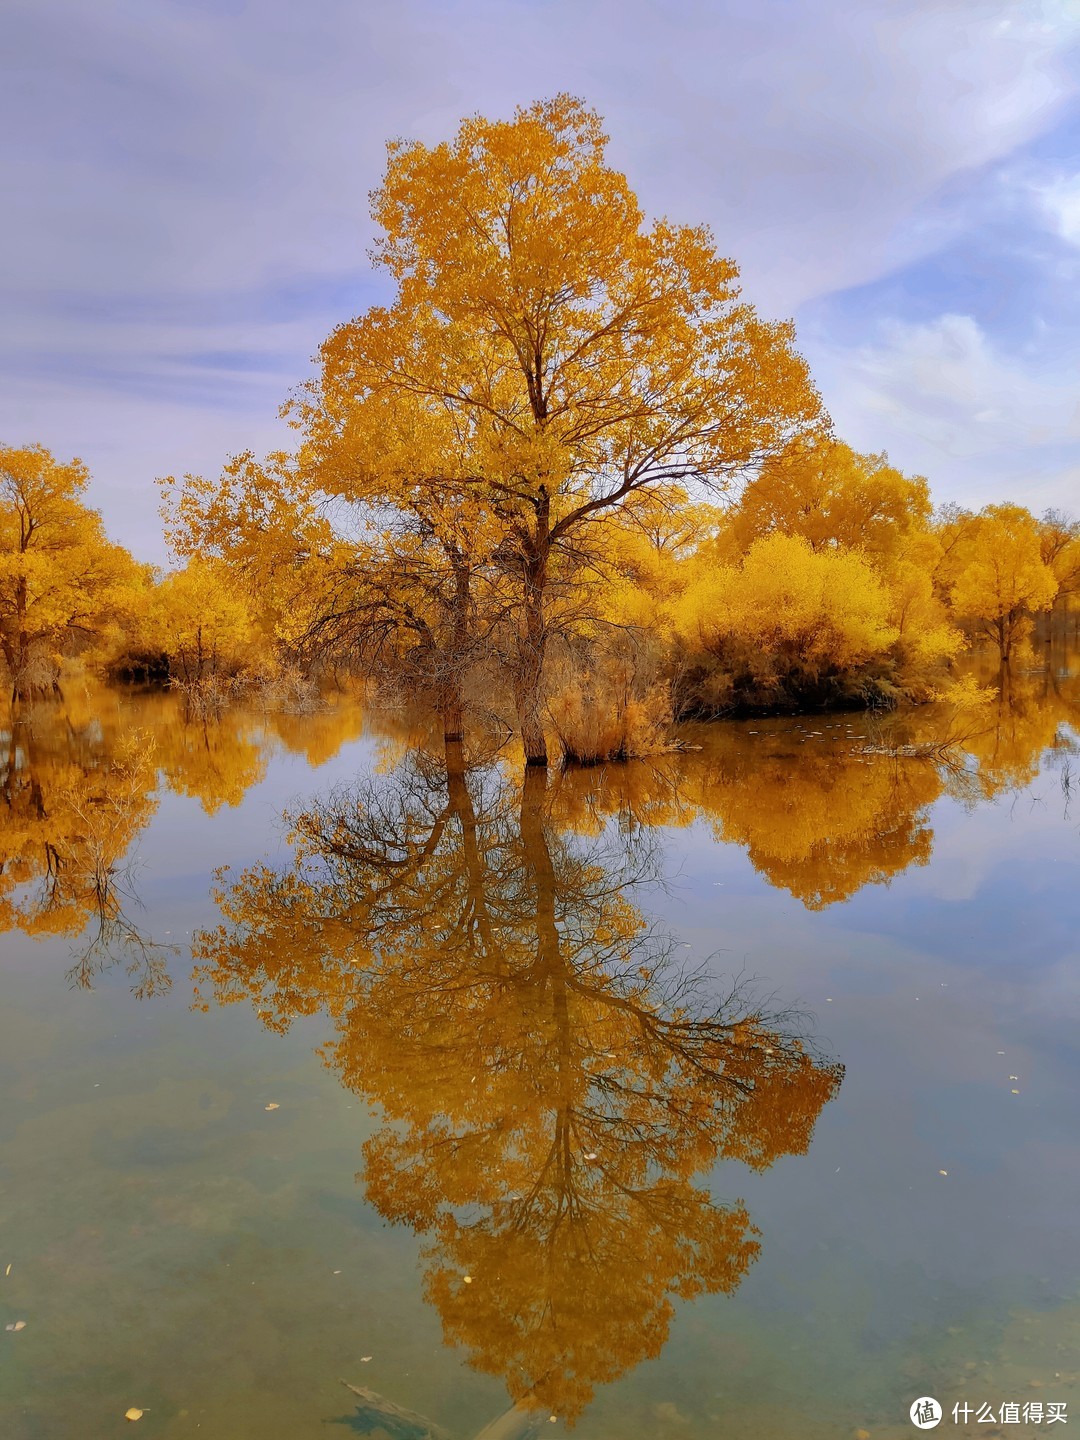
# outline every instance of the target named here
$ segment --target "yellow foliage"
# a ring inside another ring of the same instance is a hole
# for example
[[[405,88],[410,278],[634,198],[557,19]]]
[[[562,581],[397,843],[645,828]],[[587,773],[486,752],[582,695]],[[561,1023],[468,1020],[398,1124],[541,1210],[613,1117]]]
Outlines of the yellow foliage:
[[[953,560],[955,578],[950,589],[954,611],[997,645],[1001,660],[1007,664],[1029,631],[1031,614],[1051,607],[1059,587],[1053,568],[1044,561],[1037,522],[1025,508],[1014,505],[987,506],[979,515],[969,520],[958,537]]]
[[[881,562],[898,554],[911,535],[926,527],[931,512],[928,485],[924,477],[907,477],[888,464],[886,455],[861,455],[833,437],[799,437],[778,454],[768,458],[753,481],[746,488],[729,521],[740,548],[747,550],[754,540],[773,533],[803,537],[815,552],[832,547],[861,551]]]
[[[663,672],[663,652],[646,626],[638,628],[601,625],[592,637],[558,647],[551,671],[547,714],[559,741],[565,762],[589,764],[667,750],[672,719],[670,689]]]
[[[1070,540],[1055,553],[1050,563],[1051,568],[1058,585],[1058,596],[1067,597],[1080,592],[1080,533],[1075,533]]]
[[[556,691],[549,701],[548,710],[567,762],[590,764],[650,754],[668,749],[671,718],[670,700],[664,685],[656,684],[639,695],[632,684],[620,683],[624,677],[616,670],[613,675],[604,668],[576,675],[571,686]]]
[[[1049,753],[1076,748],[1075,734],[1080,728],[1080,680],[1074,647],[1055,657],[1039,674],[1006,675],[1004,685],[989,687],[978,654],[964,664],[974,666],[941,688],[934,703],[873,717],[859,714],[848,719],[703,725],[689,733],[696,746],[688,753],[636,761],[602,771],[572,770],[560,775],[553,803],[559,825],[596,836],[615,818],[621,830],[688,825],[704,818],[721,840],[743,846],[752,864],[771,884],[788,890],[812,910],[847,899],[867,884],[884,883],[911,866],[928,863],[933,841],[929,807],[946,793],[969,805],[1030,784]]]
[[[171,673],[187,684],[197,684],[212,677],[237,673],[252,657],[257,633],[247,600],[232,581],[224,563],[193,557],[183,569],[167,574],[153,590],[143,628],[144,643],[168,656]]]
[[[716,253],[708,231],[659,221],[649,229],[625,177],[607,165],[600,118],[573,97],[560,96],[518,111],[509,122],[468,119],[450,144],[392,143],[384,183],[373,195],[373,215],[383,234],[375,256],[398,286],[393,302],[338,327],[322,347],[320,375],[295,407],[318,483],[329,495],[386,508],[395,532],[416,526],[443,564],[426,568],[429,592],[450,595],[458,564],[502,587],[512,686],[526,751],[533,760],[545,758],[542,692],[547,639],[567,618],[560,597],[580,569],[596,562],[603,535],[600,513],[632,508],[639,496],[690,481],[716,487],[817,422],[821,406],[787,324],[766,323],[738,297],[736,266]],[[467,607],[455,610],[455,620],[472,621]]]
[[[165,948],[145,938],[125,912],[133,890],[129,863],[138,837],[157,811],[158,785],[197,799],[208,813],[239,803],[248,789],[263,777],[278,734],[286,748],[306,750],[310,763],[319,764],[362,728],[363,712],[347,697],[306,717],[301,732],[290,715],[252,713],[233,707],[221,713],[192,713],[176,692],[162,691],[133,695],[90,681],[65,680],[62,698],[11,705],[0,722],[0,934],[15,927],[30,935],[60,935],[75,943],[74,981],[88,985],[99,968],[124,955],[143,995],[166,987]]]
[[[793,691],[828,695],[829,689],[887,653],[901,633],[891,617],[890,591],[861,555],[834,550],[814,551],[809,541],[798,536],[775,533],[754,542],[740,566],[707,568],[704,562],[673,608],[674,626],[692,651],[703,651],[720,663],[757,698],[775,699]]]
[[[1050,567],[1058,583],[1058,597],[1063,599],[1080,591],[1080,522],[1057,511],[1049,510],[1037,521],[1040,543],[1040,550],[1043,561]]]
[[[66,703],[13,704],[0,735],[0,931],[16,928],[30,935],[55,935],[84,940],[76,950],[70,978],[83,986],[121,950],[126,952],[137,993],[146,996],[169,985],[160,949],[145,941],[125,913],[124,858],[157,809],[152,738],[136,729],[119,734],[114,706],[81,704],[77,695]]]
[[[893,648],[897,660],[895,682],[907,697],[920,700],[932,698],[940,687],[942,666],[956,657],[964,647],[963,635],[951,622],[946,608],[934,589],[930,560],[934,553],[931,539],[919,558],[909,558],[915,546],[892,561],[888,571],[888,583],[891,599],[890,617],[897,626],[897,640]]]
[[[107,540],[100,517],[80,499],[90,477],[78,459],[62,465],[40,444],[21,448],[0,447],[0,650],[16,695],[25,696],[52,683],[61,657],[75,650],[104,652],[121,641],[122,627],[138,610],[146,569],[137,566],[125,550]]]
[[[989,798],[1032,784],[1046,756],[1058,747],[1075,749],[1075,734],[1080,728],[1080,697],[1075,676],[1062,684],[1048,665],[1041,675],[1005,672],[995,692],[990,692],[978,709],[970,709],[964,746],[975,762],[979,795]]]

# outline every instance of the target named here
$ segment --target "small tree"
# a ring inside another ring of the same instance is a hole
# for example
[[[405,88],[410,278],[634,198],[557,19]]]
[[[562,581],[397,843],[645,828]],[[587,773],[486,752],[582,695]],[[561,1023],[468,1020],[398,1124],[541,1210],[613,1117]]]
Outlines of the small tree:
[[[388,675],[434,704],[442,716],[446,738],[462,738],[465,676],[483,655],[500,608],[491,604],[491,575],[479,576],[479,557],[487,552],[472,515],[462,507],[451,513],[435,497],[418,496],[397,508],[369,504],[362,484],[349,497],[334,476],[335,466],[347,463],[339,451],[332,456],[307,449],[299,458],[277,453],[260,462],[249,452],[233,458],[216,481],[193,475],[162,480],[166,536],[176,555],[223,563],[287,652],[318,661],[360,663],[370,674]],[[478,587],[487,595],[483,615],[477,600]]]
[[[855,552],[835,550],[814,551],[806,538],[776,533],[755,541],[738,567],[695,565],[696,577],[672,607],[675,629],[690,653],[709,657],[708,668],[723,687],[714,697],[714,704],[746,702],[752,705],[834,700],[858,689],[865,666],[884,661],[899,637],[889,589],[864,557]]]
[[[1046,511],[1038,522],[1041,553],[1044,563],[1050,567],[1059,585],[1053,608],[1061,601],[1063,610],[1068,607],[1070,597],[1080,591],[1080,521],[1053,509]]]
[[[732,515],[732,529],[744,550],[756,539],[774,533],[801,536],[815,552],[830,548],[858,549],[885,562],[897,556],[912,535],[927,526],[931,513],[928,485],[924,477],[907,477],[889,463],[885,454],[862,455],[832,437],[799,438],[767,461],[743,493]]]
[[[245,598],[231,585],[222,565],[193,557],[183,569],[167,574],[153,592],[146,623],[147,642],[168,657],[171,675],[187,686],[196,687],[208,681],[236,673],[250,656],[257,632]]]
[[[1018,646],[1030,630],[1032,615],[1051,607],[1059,586],[1051,567],[1043,560],[1038,524],[1024,506],[1006,505],[989,506],[965,526],[955,551],[958,576],[952,586],[952,604],[957,615],[967,620],[977,632],[994,641],[1002,664],[1008,666]]]

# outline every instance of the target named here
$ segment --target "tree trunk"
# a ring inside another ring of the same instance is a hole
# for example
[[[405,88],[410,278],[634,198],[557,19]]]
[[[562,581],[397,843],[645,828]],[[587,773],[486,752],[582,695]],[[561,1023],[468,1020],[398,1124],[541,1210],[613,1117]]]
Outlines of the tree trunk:
[[[527,766],[547,766],[548,758],[543,721],[543,676],[547,637],[544,609],[544,592],[546,584],[546,553],[542,553],[524,566],[524,588],[522,621],[518,634],[517,659],[514,680],[515,701]]]
[[[463,741],[464,709],[460,684],[456,676],[448,678],[442,688],[440,708],[443,724],[443,739],[448,744],[459,744]]]
[[[461,742],[464,737],[464,703],[462,683],[466,668],[471,636],[471,572],[469,566],[458,551],[451,554],[454,581],[451,602],[449,651],[438,658],[441,675],[439,706],[443,721],[444,742]]]
[[[515,701],[527,766],[547,767],[548,761],[545,731],[543,725],[541,684],[543,668],[543,651],[523,645],[519,648],[517,672],[515,679]]]
[[[524,856],[534,886],[537,936],[537,954],[552,971],[560,969],[560,952],[556,913],[556,877],[545,827],[545,808],[547,792],[547,776],[538,770],[526,770],[521,795],[519,821]]]

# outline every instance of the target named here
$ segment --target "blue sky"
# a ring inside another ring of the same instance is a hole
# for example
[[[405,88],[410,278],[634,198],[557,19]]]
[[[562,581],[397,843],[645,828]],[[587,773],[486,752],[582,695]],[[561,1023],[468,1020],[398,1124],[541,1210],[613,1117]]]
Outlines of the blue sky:
[[[648,212],[712,225],[719,247],[741,265],[746,296],[768,315],[791,316],[840,435],[929,478],[936,498],[976,505],[1002,499],[1080,509],[1080,0],[452,0],[22,0],[5,0],[0,82],[0,178],[8,219],[0,229],[0,441],[41,441],[92,466],[94,494],[112,533],[147,558],[161,559],[155,475],[218,469],[228,453],[289,443],[276,411],[330,328],[381,294],[367,266],[367,193],[379,181],[389,137],[445,138],[467,112],[496,115],[564,89],[582,96],[606,117],[612,161],[626,171]]]

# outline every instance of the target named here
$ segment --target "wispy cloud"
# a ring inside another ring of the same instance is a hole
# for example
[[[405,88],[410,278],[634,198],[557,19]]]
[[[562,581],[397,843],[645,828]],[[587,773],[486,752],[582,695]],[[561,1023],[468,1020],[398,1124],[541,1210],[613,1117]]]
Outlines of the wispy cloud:
[[[923,324],[887,323],[878,341],[832,355],[826,391],[839,430],[864,449],[885,448],[903,468],[948,479],[938,494],[977,505],[1007,498],[1047,505],[1061,501],[1060,488],[1079,472],[1074,457],[1080,444],[1080,396],[1072,374],[1055,373],[995,349],[984,329],[969,315],[948,313]]]

